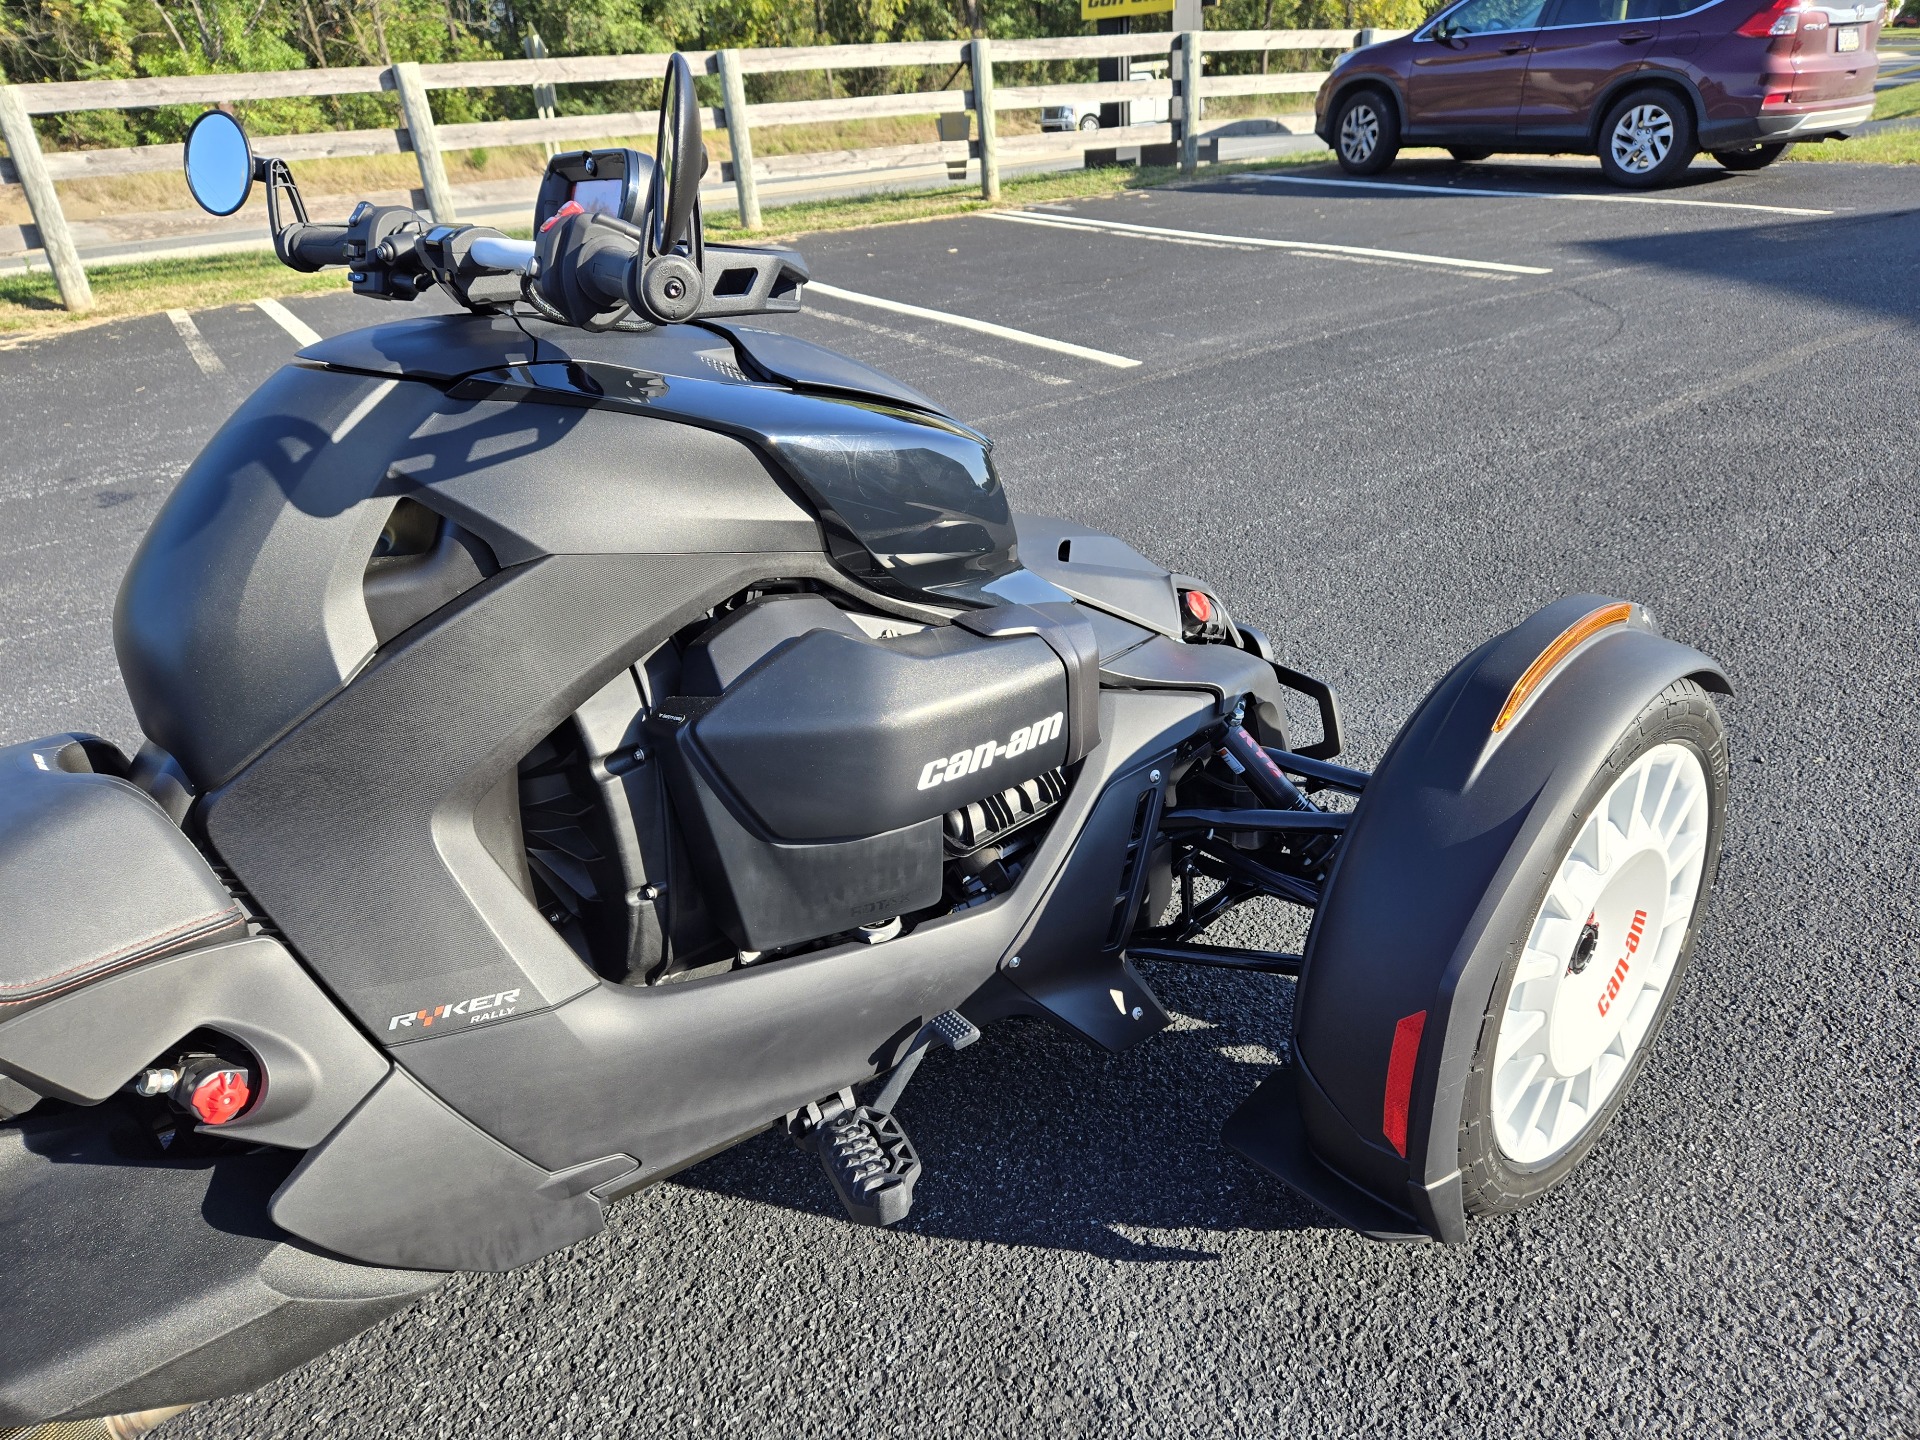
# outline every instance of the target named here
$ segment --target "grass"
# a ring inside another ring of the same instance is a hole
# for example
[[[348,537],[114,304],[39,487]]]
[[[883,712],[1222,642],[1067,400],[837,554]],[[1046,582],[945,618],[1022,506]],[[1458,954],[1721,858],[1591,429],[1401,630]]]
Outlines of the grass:
[[[1788,161],[1820,161],[1903,165],[1920,164],[1920,129],[1858,136],[1843,142],[1832,141],[1798,145],[1783,158]]]
[[[158,260],[88,269],[96,308],[79,316],[63,310],[50,274],[0,276],[0,344],[77,326],[176,308],[195,309],[256,299],[345,289],[344,271],[301,274],[282,267],[271,253],[253,252],[204,258]],[[941,189],[821,201],[767,209],[761,231],[742,231],[732,211],[716,211],[708,220],[706,235],[716,241],[786,241],[819,232],[945,218],[997,207],[981,198],[976,187],[958,185]],[[1116,167],[1014,178],[1004,183],[999,208],[1066,199],[1099,198],[1181,182],[1177,168]],[[1207,167],[1195,183],[1207,183],[1228,174],[1326,158],[1323,151],[1278,159]]]
[[[46,273],[0,276],[0,344],[45,332],[176,308],[198,309],[260,298],[339,290],[347,285],[344,271],[303,274],[285,269],[269,251],[197,258],[178,258],[93,268],[87,273],[96,306],[80,316],[62,309],[52,278]]]
[[[1877,94],[1874,119],[1879,120],[1920,116],[1920,81],[1891,88]]]

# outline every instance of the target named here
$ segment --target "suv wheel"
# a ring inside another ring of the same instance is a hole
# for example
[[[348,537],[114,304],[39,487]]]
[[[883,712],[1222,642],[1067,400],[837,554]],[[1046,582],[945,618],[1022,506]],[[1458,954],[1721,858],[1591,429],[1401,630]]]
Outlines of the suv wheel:
[[[1352,94],[1342,102],[1334,124],[1335,153],[1341,167],[1351,174],[1372,175],[1384,170],[1395,160],[1399,147],[1399,123],[1397,113],[1391,101],[1378,90],[1364,89]]]
[[[1793,148],[1791,142],[1758,144],[1736,149],[1713,151],[1713,158],[1728,170],[1740,172],[1756,171],[1776,161]]]
[[[1599,158],[1603,172],[1613,183],[1635,187],[1649,187],[1663,183],[1685,170],[1696,152],[1693,120],[1687,104],[1670,90],[1650,87],[1632,91],[1615,103],[1607,113],[1599,130]]]
[[[1094,113],[1081,117],[1078,123],[1078,129],[1084,132],[1098,131],[1101,127],[1100,116]]]

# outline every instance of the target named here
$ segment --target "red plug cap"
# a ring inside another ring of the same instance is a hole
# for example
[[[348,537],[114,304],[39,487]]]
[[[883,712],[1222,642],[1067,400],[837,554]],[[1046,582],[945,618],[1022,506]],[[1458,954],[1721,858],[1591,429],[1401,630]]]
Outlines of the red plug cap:
[[[213,1071],[197,1081],[189,1097],[188,1106],[203,1124],[217,1126],[228,1122],[246,1108],[252,1097],[247,1072],[242,1068],[230,1067]]]
[[[1182,597],[1187,613],[1194,621],[1203,625],[1210,621],[1213,615],[1213,605],[1205,593],[1198,591],[1184,591]]]

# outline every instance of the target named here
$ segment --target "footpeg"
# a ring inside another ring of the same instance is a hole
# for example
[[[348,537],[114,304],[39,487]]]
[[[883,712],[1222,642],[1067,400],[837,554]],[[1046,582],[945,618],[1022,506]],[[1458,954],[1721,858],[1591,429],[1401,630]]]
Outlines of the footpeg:
[[[899,1121],[887,1112],[863,1105],[824,1120],[812,1135],[815,1151],[834,1189],[850,1218],[861,1225],[889,1226],[906,1217],[912,1205],[914,1187],[923,1166]]]
[[[956,1010],[941,1013],[923,1025],[872,1104],[858,1105],[850,1088],[787,1117],[787,1131],[799,1147],[815,1152],[849,1217],[856,1223],[879,1226],[893,1225],[909,1214],[922,1163],[899,1121],[891,1113],[926,1053],[938,1043],[957,1051],[979,1039],[980,1031]]]

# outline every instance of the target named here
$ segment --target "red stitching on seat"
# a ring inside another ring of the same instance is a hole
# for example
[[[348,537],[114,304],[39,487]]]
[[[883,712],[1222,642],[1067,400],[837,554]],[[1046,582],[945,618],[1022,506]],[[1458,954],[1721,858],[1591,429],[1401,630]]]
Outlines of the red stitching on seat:
[[[36,980],[0,984],[0,991],[32,990],[38,992],[64,978],[85,971],[93,972],[70,985],[13,999],[0,999],[0,1007],[22,1004],[71,988],[111,969],[123,968],[148,958],[176,943],[194,938],[195,933],[224,928],[224,924],[242,920],[245,916],[236,903],[220,911],[205,915],[104,955]]]

